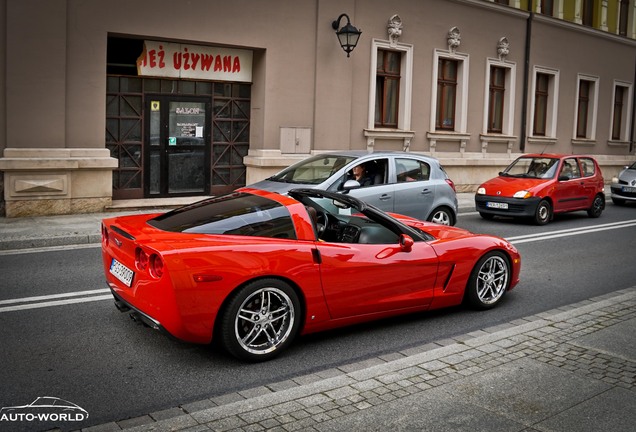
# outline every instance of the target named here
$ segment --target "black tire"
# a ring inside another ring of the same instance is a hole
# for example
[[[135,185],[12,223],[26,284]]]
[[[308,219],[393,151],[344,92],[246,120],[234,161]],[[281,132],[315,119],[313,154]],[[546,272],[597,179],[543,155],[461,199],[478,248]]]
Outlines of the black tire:
[[[511,274],[511,269],[509,261],[507,257],[504,253],[497,251],[493,251],[484,255],[476,264],[471,273],[466,289],[465,298],[472,307],[476,309],[483,310],[492,308],[501,301],[510,284]]]
[[[587,213],[590,218],[596,218],[600,217],[603,211],[605,204],[603,197],[600,195],[595,196],[595,197],[591,207],[587,210]]]
[[[276,279],[265,279],[252,282],[239,290],[232,296],[224,309],[220,323],[219,334],[223,347],[231,354],[239,359],[256,362],[269,360],[276,356],[292,342],[298,332],[301,318],[301,309],[298,297],[293,288],[284,282]]]
[[[482,218],[486,220],[492,220],[494,217],[494,215],[487,213],[481,212],[479,213]]]
[[[453,226],[455,223],[455,218],[453,212],[447,207],[442,206],[432,211],[428,218],[428,221],[448,226]]]
[[[552,215],[552,208],[550,203],[546,200],[541,200],[538,205],[535,211],[534,222],[538,225],[545,225],[551,221]]]
[[[625,200],[612,197],[612,200],[615,205],[617,205],[621,206],[625,204]]]

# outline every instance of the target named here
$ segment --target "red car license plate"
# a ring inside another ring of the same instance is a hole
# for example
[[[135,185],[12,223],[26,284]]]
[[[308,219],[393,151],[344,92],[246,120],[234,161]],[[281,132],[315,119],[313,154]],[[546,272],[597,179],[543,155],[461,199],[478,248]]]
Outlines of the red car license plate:
[[[130,287],[132,283],[133,275],[134,277],[134,272],[122,264],[117,261],[118,260],[113,259],[110,268],[110,273],[114,275],[118,279],[127,286]]]
[[[486,205],[486,207],[490,208],[503,209],[508,209],[508,205],[507,203],[493,202],[487,202]]]

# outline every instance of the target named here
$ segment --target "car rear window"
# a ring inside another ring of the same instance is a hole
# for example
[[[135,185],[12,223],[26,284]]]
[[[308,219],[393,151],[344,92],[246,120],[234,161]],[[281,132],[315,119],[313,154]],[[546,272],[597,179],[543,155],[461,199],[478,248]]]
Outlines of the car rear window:
[[[147,221],[152,226],[165,231],[188,233],[235,235],[296,239],[296,232],[288,209],[279,203],[260,196],[243,193],[236,193],[219,197],[213,198],[171,211]]]

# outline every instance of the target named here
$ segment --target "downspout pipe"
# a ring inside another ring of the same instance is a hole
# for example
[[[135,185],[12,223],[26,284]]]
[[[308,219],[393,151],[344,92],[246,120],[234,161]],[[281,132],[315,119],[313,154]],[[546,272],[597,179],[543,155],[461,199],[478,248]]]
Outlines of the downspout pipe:
[[[631,122],[631,137],[629,149],[629,154],[633,154],[634,150],[634,146],[636,143],[636,130],[635,132],[636,124],[636,95],[632,90],[632,99]],[[634,78],[633,82],[636,83],[636,57],[635,55],[634,68]]]
[[[531,10],[530,1],[529,4],[529,13],[526,24],[525,56],[522,103],[521,114],[520,152],[525,152],[527,135],[527,127],[528,121],[527,116],[528,111],[527,107],[528,103],[529,82],[530,70],[530,55],[531,47],[532,25],[534,14]]]

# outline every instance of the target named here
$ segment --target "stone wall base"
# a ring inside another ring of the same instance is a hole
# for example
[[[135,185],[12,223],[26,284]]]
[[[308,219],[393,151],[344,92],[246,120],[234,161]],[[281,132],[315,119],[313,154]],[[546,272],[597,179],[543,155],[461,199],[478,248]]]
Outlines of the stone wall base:
[[[40,199],[30,200],[8,201],[5,204],[6,217],[11,218],[21,217],[42,216],[72,214],[90,213],[103,212],[105,208],[112,204],[112,198],[83,198],[81,199]]]
[[[111,158],[109,149],[54,149],[34,148],[22,149],[6,148],[4,152],[4,157],[0,158],[0,171],[3,171],[4,213],[7,217],[20,217],[100,212],[112,204],[112,170],[117,167],[118,160]]]

